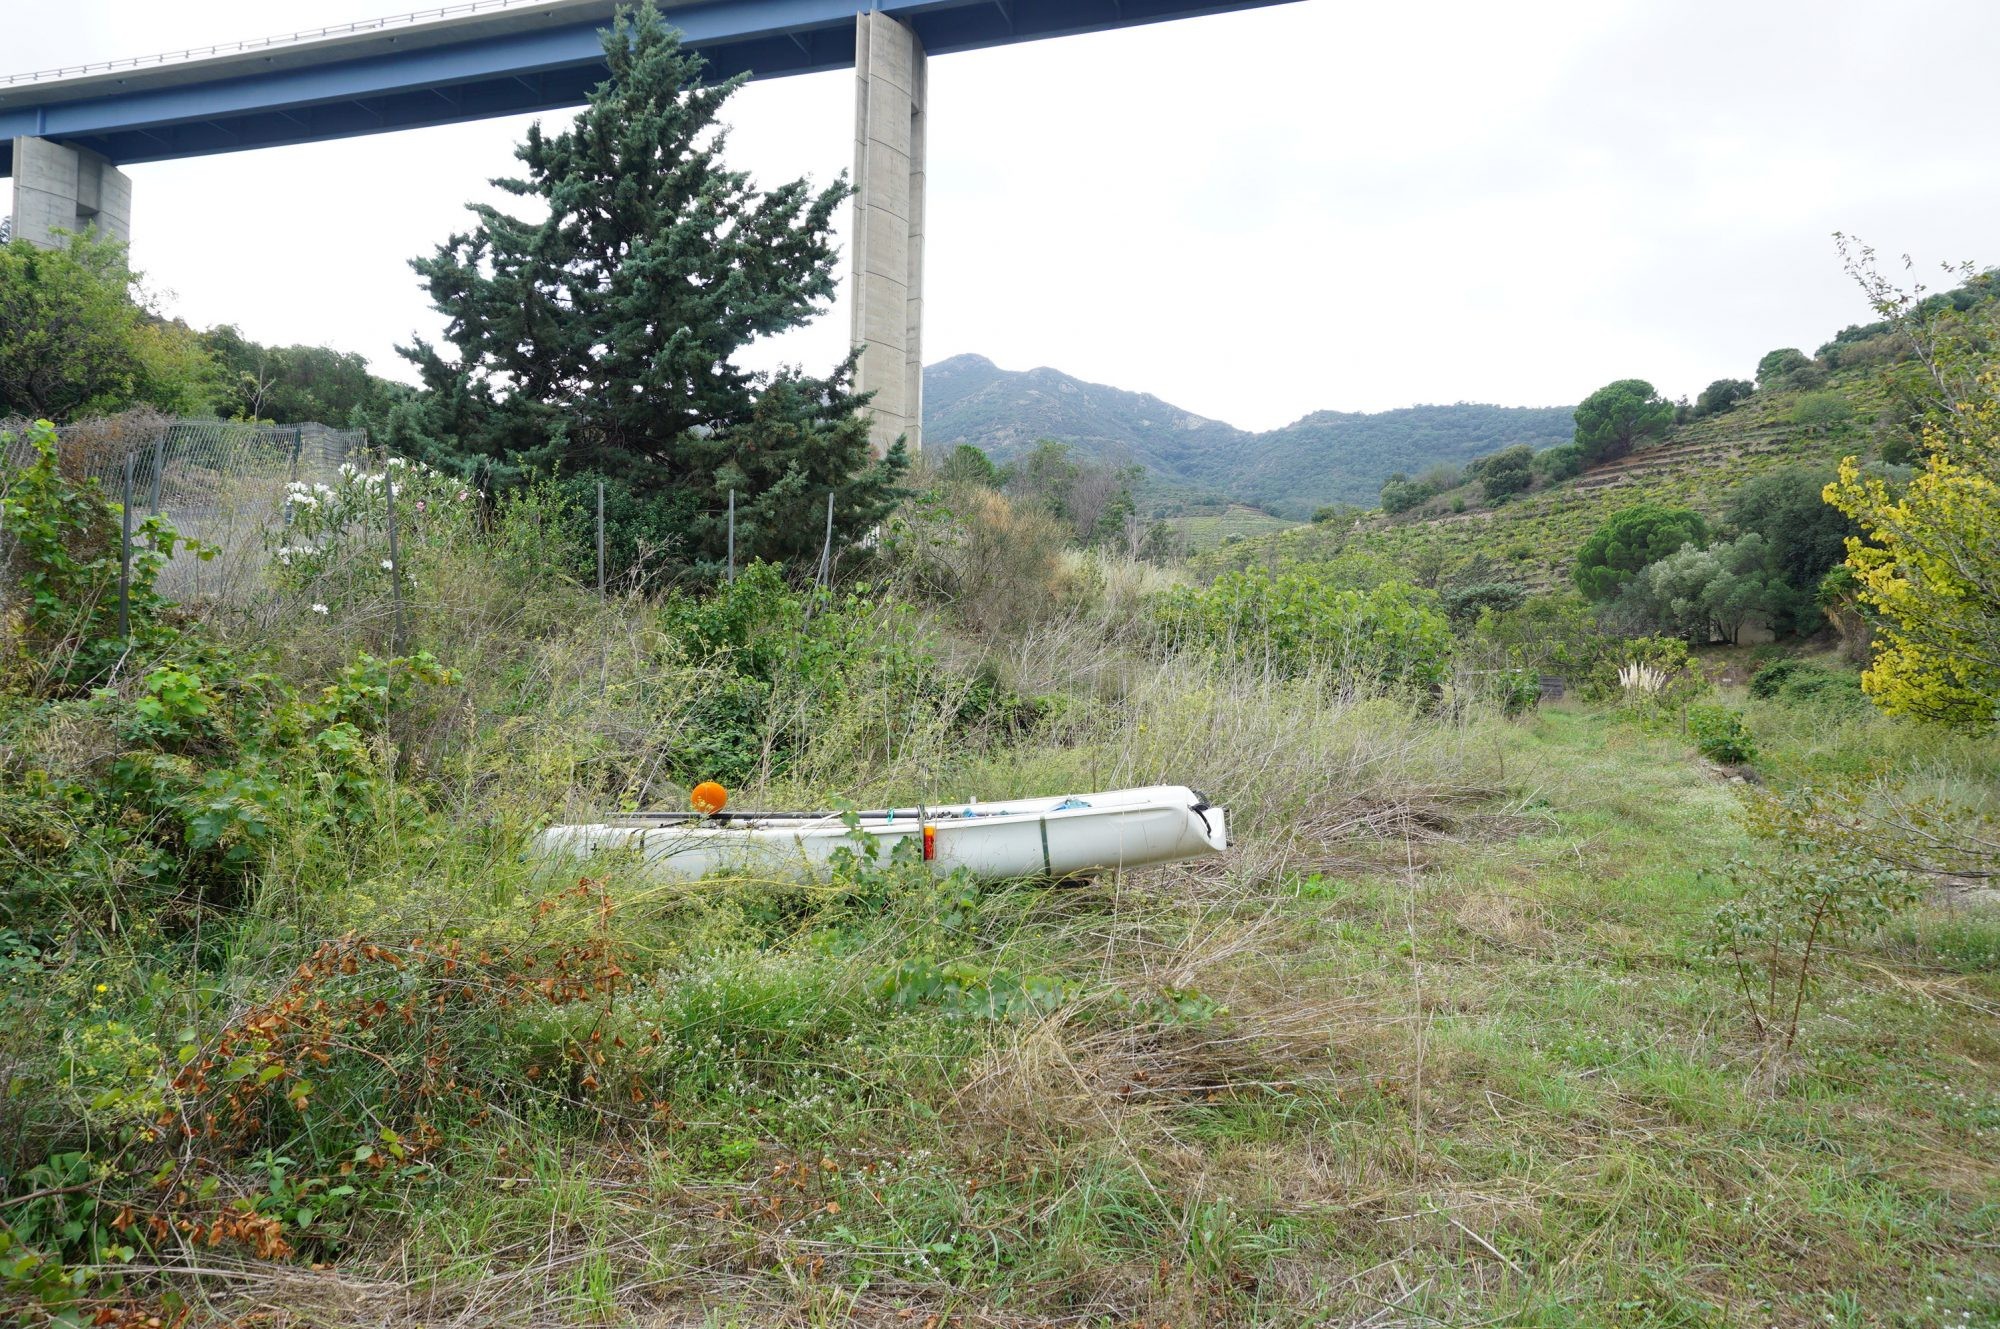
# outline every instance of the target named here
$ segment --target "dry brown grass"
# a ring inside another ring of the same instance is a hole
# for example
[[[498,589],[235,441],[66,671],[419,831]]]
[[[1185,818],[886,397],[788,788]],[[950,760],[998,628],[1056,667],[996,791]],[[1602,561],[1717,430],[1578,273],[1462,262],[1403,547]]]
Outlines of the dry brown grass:
[[[1060,522],[1037,509],[1013,503],[991,489],[970,485],[948,489],[942,497],[943,513],[911,513],[900,553],[900,563],[929,601],[951,608],[968,626],[983,634],[1005,634],[1033,624],[1060,609],[1075,589],[1063,558],[1068,537]]]

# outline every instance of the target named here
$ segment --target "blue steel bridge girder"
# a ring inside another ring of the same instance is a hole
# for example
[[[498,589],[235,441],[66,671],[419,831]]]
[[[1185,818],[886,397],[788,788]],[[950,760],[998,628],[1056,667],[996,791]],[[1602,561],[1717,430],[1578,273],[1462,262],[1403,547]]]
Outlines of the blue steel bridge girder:
[[[0,172],[11,171],[12,139],[30,135],[93,151],[117,165],[307,142],[578,106],[606,73],[598,34],[612,6],[558,6],[563,21],[522,31],[484,32],[453,40],[450,22],[383,33],[340,44],[316,57],[312,43],[186,65],[166,64],[122,73],[0,87]],[[709,62],[712,76],[776,77],[853,67],[856,17],[872,10],[901,20],[931,55],[1288,2],[1283,0],[698,0],[663,6],[666,17]]]
[[[414,26],[377,28],[139,68],[101,69],[62,79],[0,83],[0,174],[13,174],[16,232],[42,245],[87,224],[129,239],[131,187],[118,165],[296,144],[577,106],[607,74],[599,35],[615,0],[549,0],[544,3]],[[913,450],[921,446],[921,342],[927,57],[976,48],[1290,2],[1286,0],[658,0],[666,18],[707,61],[710,77],[769,77],[852,68],[857,69],[853,343],[863,351],[855,386],[871,395],[871,444],[878,454],[901,436]]]

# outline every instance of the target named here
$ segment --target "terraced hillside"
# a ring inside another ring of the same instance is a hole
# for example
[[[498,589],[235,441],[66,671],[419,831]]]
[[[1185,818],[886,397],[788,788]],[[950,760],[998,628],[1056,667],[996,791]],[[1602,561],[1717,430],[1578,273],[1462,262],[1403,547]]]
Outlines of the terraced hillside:
[[[1717,516],[1736,487],[1759,472],[1794,463],[1832,464],[1847,454],[1873,455],[1873,423],[1884,403],[1872,371],[1859,369],[1836,375],[1822,390],[1845,397],[1853,417],[1835,428],[1814,430],[1791,422],[1801,393],[1786,391],[1759,392],[1732,411],[1682,425],[1660,443],[1567,481],[1492,507],[1481,504],[1476,484],[1439,496],[1420,508],[1394,518],[1378,512],[1346,525],[1319,524],[1228,542],[1200,560],[1208,570],[1276,562],[1322,561],[1344,554],[1375,554],[1404,566],[1421,553],[1436,549],[1453,565],[1482,555],[1500,565],[1495,576],[1542,590],[1567,582],[1575,549],[1613,512],[1641,501],[1670,502]]]
[[[1294,529],[1296,524],[1258,509],[1241,504],[1231,504],[1223,511],[1180,516],[1167,519],[1169,525],[1181,534],[1191,552],[1200,553],[1214,549],[1233,537],[1261,536]]]

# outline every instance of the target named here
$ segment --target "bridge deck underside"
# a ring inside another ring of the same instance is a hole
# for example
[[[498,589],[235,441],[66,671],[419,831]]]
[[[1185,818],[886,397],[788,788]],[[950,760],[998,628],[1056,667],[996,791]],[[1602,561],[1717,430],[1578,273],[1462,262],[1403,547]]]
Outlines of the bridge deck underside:
[[[0,90],[0,173],[11,173],[12,138],[31,135],[89,148],[118,165],[300,143],[576,106],[605,75],[595,21],[535,31],[348,58],[335,62],[193,81],[171,77],[172,67],[135,72],[104,94],[79,97],[59,82]],[[853,67],[855,15],[868,9],[888,13],[910,25],[931,55],[1286,2],[1282,0],[715,0],[673,8],[668,16],[708,60],[712,76],[773,77]]]

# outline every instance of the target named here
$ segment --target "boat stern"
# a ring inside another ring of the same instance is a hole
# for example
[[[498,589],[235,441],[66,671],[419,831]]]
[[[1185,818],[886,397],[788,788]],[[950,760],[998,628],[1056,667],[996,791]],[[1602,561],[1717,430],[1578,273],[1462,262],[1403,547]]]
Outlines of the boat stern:
[[[1190,808],[1191,815],[1199,822],[1201,839],[1217,854],[1225,853],[1229,847],[1229,841],[1226,809],[1218,806]]]

